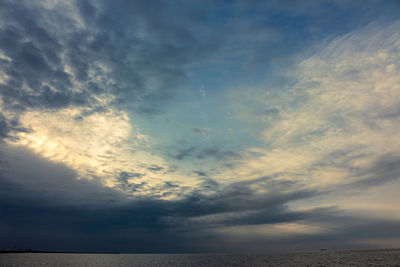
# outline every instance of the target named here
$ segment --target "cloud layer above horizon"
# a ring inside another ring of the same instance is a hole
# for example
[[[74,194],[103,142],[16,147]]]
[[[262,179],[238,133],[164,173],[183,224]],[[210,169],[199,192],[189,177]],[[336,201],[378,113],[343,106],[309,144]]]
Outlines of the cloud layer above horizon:
[[[398,209],[400,181],[400,4],[396,1],[322,1],[257,1],[224,3],[220,2],[152,1],[0,1],[0,248],[27,247],[49,250],[151,252],[215,252],[318,249],[322,247],[337,248],[400,247],[400,213]]]

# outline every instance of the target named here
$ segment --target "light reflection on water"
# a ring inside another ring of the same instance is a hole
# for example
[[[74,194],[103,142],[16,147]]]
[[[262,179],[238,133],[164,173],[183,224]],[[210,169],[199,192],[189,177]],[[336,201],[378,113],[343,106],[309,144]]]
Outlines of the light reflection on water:
[[[335,251],[292,253],[258,254],[81,254],[45,253],[0,254],[0,266],[4,267],[35,266],[47,267],[50,266],[78,266],[92,267],[97,266],[101,267],[110,266],[198,266],[288,266],[345,266],[349,265],[366,266],[400,266],[400,249],[393,249],[389,250],[370,250],[348,251]]]

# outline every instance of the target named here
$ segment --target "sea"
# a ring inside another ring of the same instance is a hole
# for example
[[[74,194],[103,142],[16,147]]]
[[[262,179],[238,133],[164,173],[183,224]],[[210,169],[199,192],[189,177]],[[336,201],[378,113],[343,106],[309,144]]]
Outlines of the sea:
[[[81,253],[77,254],[69,253],[20,253],[0,254],[0,267],[12,267],[29,266],[52,267],[79,266],[92,267],[97,266],[101,267],[110,266],[181,266],[205,266],[209,267],[216,266],[400,266],[400,249],[389,249],[385,250],[371,250],[327,251],[284,253],[248,254],[85,254]]]

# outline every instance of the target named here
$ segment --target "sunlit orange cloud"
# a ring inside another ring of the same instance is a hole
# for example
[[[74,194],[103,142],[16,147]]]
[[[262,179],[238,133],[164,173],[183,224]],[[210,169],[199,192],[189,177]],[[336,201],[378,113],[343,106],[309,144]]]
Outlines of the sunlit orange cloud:
[[[20,118],[22,125],[32,131],[17,134],[17,139],[9,141],[11,144],[28,147],[38,154],[50,160],[63,163],[77,171],[81,179],[99,179],[105,186],[114,187],[119,183],[118,178],[121,172],[129,172],[142,174],[146,185],[141,189],[142,193],[153,193],[154,187],[161,186],[166,181],[170,181],[177,178],[172,178],[167,174],[154,175],[147,170],[148,166],[155,165],[168,169],[163,159],[144,151],[141,147],[145,147],[149,137],[143,134],[137,129],[132,129],[127,114],[123,112],[117,112],[110,109],[106,112],[100,113],[95,113],[85,116],[80,116],[83,110],[79,108],[66,109],[55,112],[32,111],[24,113]]]

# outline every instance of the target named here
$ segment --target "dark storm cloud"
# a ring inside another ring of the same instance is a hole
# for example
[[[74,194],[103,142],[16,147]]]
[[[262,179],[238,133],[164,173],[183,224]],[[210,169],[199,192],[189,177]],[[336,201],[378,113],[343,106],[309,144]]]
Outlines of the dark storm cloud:
[[[269,178],[262,178],[257,181],[235,183],[215,194],[205,196],[200,190],[179,200],[161,200],[145,197],[129,199],[112,189],[104,187],[95,181],[77,180],[76,172],[61,164],[56,164],[40,158],[25,149],[3,145],[0,163],[1,174],[0,179],[0,192],[1,232],[2,238],[0,248],[16,245],[20,247],[27,246],[43,249],[108,250],[141,251],[196,251],[196,245],[188,246],[187,242],[191,242],[198,239],[202,242],[209,242],[201,238],[202,229],[226,226],[293,221],[308,216],[307,214],[295,214],[287,210],[285,203],[292,200],[311,197],[316,192],[302,191],[287,193],[260,194],[249,187],[255,183],[268,182]],[[137,175],[123,173],[119,179],[122,187],[135,186],[127,180]],[[165,182],[163,190],[178,188],[174,182]],[[222,215],[224,220],[204,219],[198,221],[200,217]],[[219,186],[213,179],[205,179],[204,183],[215,188]],[[239,217],[224,216],[225,213],[236,213]],[[109,247],[105,239],[115,242]],[[133,193],[136,188],[130,188]],[[217,241],[217,236],[212,237]]]
[[[277,242],[277,247],[286,244],[288,240],[294,244],[306,244],[310,246],[327,242],[355,242],[362,238],[399,237],[400,233],[395,229],[399,222],[356,217],[333,207],[319,208],[292,212],[286,205],[290,202],[319,195],[323,192],[302,189],[300,184],[292,181],[274,180],[274,176],[239,182],[223,187],[211,179],[204,178],[204,186],[209,186],[210,190],[197,190],[179,200],[163,200],[146,197],[128,198],[112,189],[104,187],[95,181],[77,180],[75,172],[62,164],[56,164],[40,158],[25,149],[2,145],[0,161],[0,236],[0,248],[21,247],[48,250],[145,252],[215,252],[259,249],[271,247],[271,242]],[[218,230],[278,224],[297,223],[319,226],[334,225],[338,230],[331,229],[326,233],[301,234],[288,237],[284,241],[277,237],[259,234],[255,236],[243,236],[239,239],[234,236],[222,234]],[[136,174],[121,173],[120,178],[121,186],[129,186],[130,179],[135,179]],[[166,182],[162,190],[178,188],[173,182]],[[209,245],[214,243],[218,248]]]
[[[83,180],[78,180],[76,172],[65,165],[51,162],[46,160],[35,154],[26,148],[2,144],[0,148],[0,160],[1,158],[0,174],[1,181],[9,189],[12,185],[16,188],[27,189],[20,197],[38,199],[44,203],[49,202],[55,204],[61,203],[63,204],[67,203],[72,204],[84,203],[89,204],[106,202],[115,200],[118,196],[114,191],[102,186],[95,178],[93,181]],[[6,190],[2,187],[1,195],[6,196],[10,194],[18,196],[13,190]]]
[[[178,12],[173,4],[168,6],[164,1],[118,1],[107,2],[81,1],[56,4],[58,8],[48,8],[44,2],[14,1],[2,1],[0,11],[0,50],[4,56],[1,60],[0,70],[8,77],[0,86],[0,96],[3,100],[3,108],[17,112],[29,109],[61,109],[72,105],[96,108],[100,105],[94,97],[103,92],[114,97],[113,104],[121,108],[126,108],[139,114],[153,114],[159,112],[164,102],[172,96],[180,82],[185,76],[185,65],[194,61],[211,52],[212,48],[203,43],[190,32],[186,25],[197,22],[190,15],[193,11],[187,7],[182,9],[179,16],[174,16]]]
[[[93,39],[87,42],[87,46],[83,46],[84,50],[78,50],[78,54],[70,55],[75,62],[73,64],[78,71],[87,69],[85,65],[87,50],[97,51],[95,56],[111,68],[110,76],[115,82],[112,87],[112,94],[116,97],[115,104],[130,108],[140,113],[150,114],[158,112],[163,102],[171,96],[179,84],[185,77],[185,66],[211,52],[213,48],[204,43],[193,34],[187,26],[199,23],[190,15],[193,11],[183,5],[179,7],[172,3],[168,5],[163,1],[134,1],[114,1],[112,2],[99,2],[97,10],[88,4],[79,4],[80,11],[86,22],[98,31],[92,35]],[[78,40],[73,46],[81,45],[82,41]]]
[[[60,57],[64,49],[58,38],[49,32],[47,28],[51,25],[43,23],[43,10],[37,10],[20,5],[23,2],[13,3],[5,1],[2,3],[1,14],[2,27],[0,29],[0,50],[9,59],[3,61],[1,69],[7,76],[6,82],[1,84],[0,93],[4,103],[5,107],[15,110],[22,110],[26,108],[60,108],[65,107],[71,104],[81,105],[87,103],[89,96],[83,92],[75,92],[71,90],[72,82],[72,76],[64,71],[64,65]],[[62,21],[53,21],[56,25]]]
[[[17,112],[27,109],[57,109],[72,106],[84,106],[95,109],[104,105],[95,98],[100,94],[105,94],[113,97],[113,105],[144,115],[159,114],[167,100],[172,98],[187,75],[187,66],[215,56],[213,62],[220,62],[215,58],[228,57],[237,53],[241,55],[238,61],[223,60],[233,66],[241,68],[242,62],[249,62],[256,65],[273,61],[277,64],[276,55],[294,55],[303,49],[309,43],[303,42],[304,47],[299,47],[297,40],[302,34],[311,35],[303,29],[312,26],[315,31],[316,24],[309,21],[304,25],[296,23],[295,31],[300,33],[298,37],[293,37],[281,20],[273,23],[260,17],[260,12],[267,14],[269,9],[280,12],[287,9],[287,4],[272,3],[268,4],[257,3],[234,5],[216,3],[212,1],[203,4],[169,3],[162,1],[119,1],[110,2],[96,1],[80,1],[55,4],[56,8],[48,8],[45,2],[15,1],[2,1],[0,11],[0,50],[5,57],[1,59],[0,70],[8,76],[4,83],[0,84],[0,95],[4,103],[3,108]],[[227,12],[225,19],[221,21],[220,8]],[[201,129],[193,128],[192,133],[205,134]],[[337,15],[330,15],[328,21],[334,20]],[[322,9],[323,4],[312,5]],[[339,8],[337,17],[344,11]],[[248,14],[253,14],[252,19],[248,20]],[[296,8],[289,10],[300,11]],[[323,29],[326,25],[318,28]]]
[[[240,14],[227,19],[227,26],[220,24],[217,9],[210,8],[208,22],[202,13],[208,11],[201,5],[190,5],[174,3],[168,4],[164,1],[119,1],[110,2],[82,1],[60,4],[54,9],[42,7],[46,3],[23,1],[1,1],[0,49],[7,59],[2,59],[1,70],[9,77],[1,87],[0,94],[9,109],[19,110],[29,108],[46,108],[55,109],[75,105],[93,106],[97,103],[93,96],[100,93],[109,93],[115,97],[114,104],[144,114],[153,114],[159,112],[165,100],[170,98],[186,75],[186,66],[206,57],[223,48],[239,50],[244,47],[254,48],[245,53],[249,62],[254,58],[265,58],[264,63],[271,60],[276,54],[287,54],[291,43],[280,24],[274,25],[257,17],[249,23],[242,19],[258,5],[261,11],[272,7],[278,10],[286,5],[273,4],[266,7],[261,4],[231,6],[223,5],[229,12]],[[214,28],[219,30],[219,34],[215,31],[206,30],[206,22],[215,23]],[[249,30],[270,29],[264,33],[257,32],[249,35]],[[194,33],[191,29],[196,28],[200,31]],[[300,49],[289,49],[295,53]],[[258,36],[254,40],[248,36]]]
[[[1,86],[1,94],[9,108],[17,109],[34,108],[61,108],[70,105],[95,105],[93,94],[106,92],[115,96],[114,104],[123,106],[143,114],[151,114],[159,112],[165,100],[170,98],[186,75],[186,66],[203,59],[224,48],[229,52],[239,52],[246,47],[245,62],[259,61],[276,63],[276,55],[293,55],[300,51],[298,39],[304,34],[311,38],[311,33],[306,31],[310,26],[315,32],[317,27],[321,34],[331,24],[316,26],[313,20],[290,24],[299,32],[299,36],[293,36],[291,32],[287,32],[287,24],[281,25],[284,18],[293,17],[288,10],[300,16],[304,15],[302,10],[315,12],[316,17],[322,16],[320,11],[326,11],[323,0],[312,4],[295,1],[263,3],[258,1],[239,5],[217,4],[211,1],[203,4],[169,3],[162,1],[125,1],[120,0],[111,2],[95,1],[79,1],[62,4],[58,3],[55,9],[44,7],[45,3],[24,1],[1,1],[0,49],[9,60],[2,59],[1,69],[9,76],[7,82]],[[324,15],[327,21],[332,21],[347,12],[344,4],[338,4],[337,15],[331,13]],[[273,23],[260,15],[269,14],[271,9],[284,17]],[[225,24],[221,19],[220,9],[226,9]],[[254,15],[250,21],[248,13]],[[304,8],[311,5],[315,8]],[[230,65],[238,63],[230,61]],[[71,72],[66,71],[67,65]],[[365,13],[359,11],[359,16]]]

